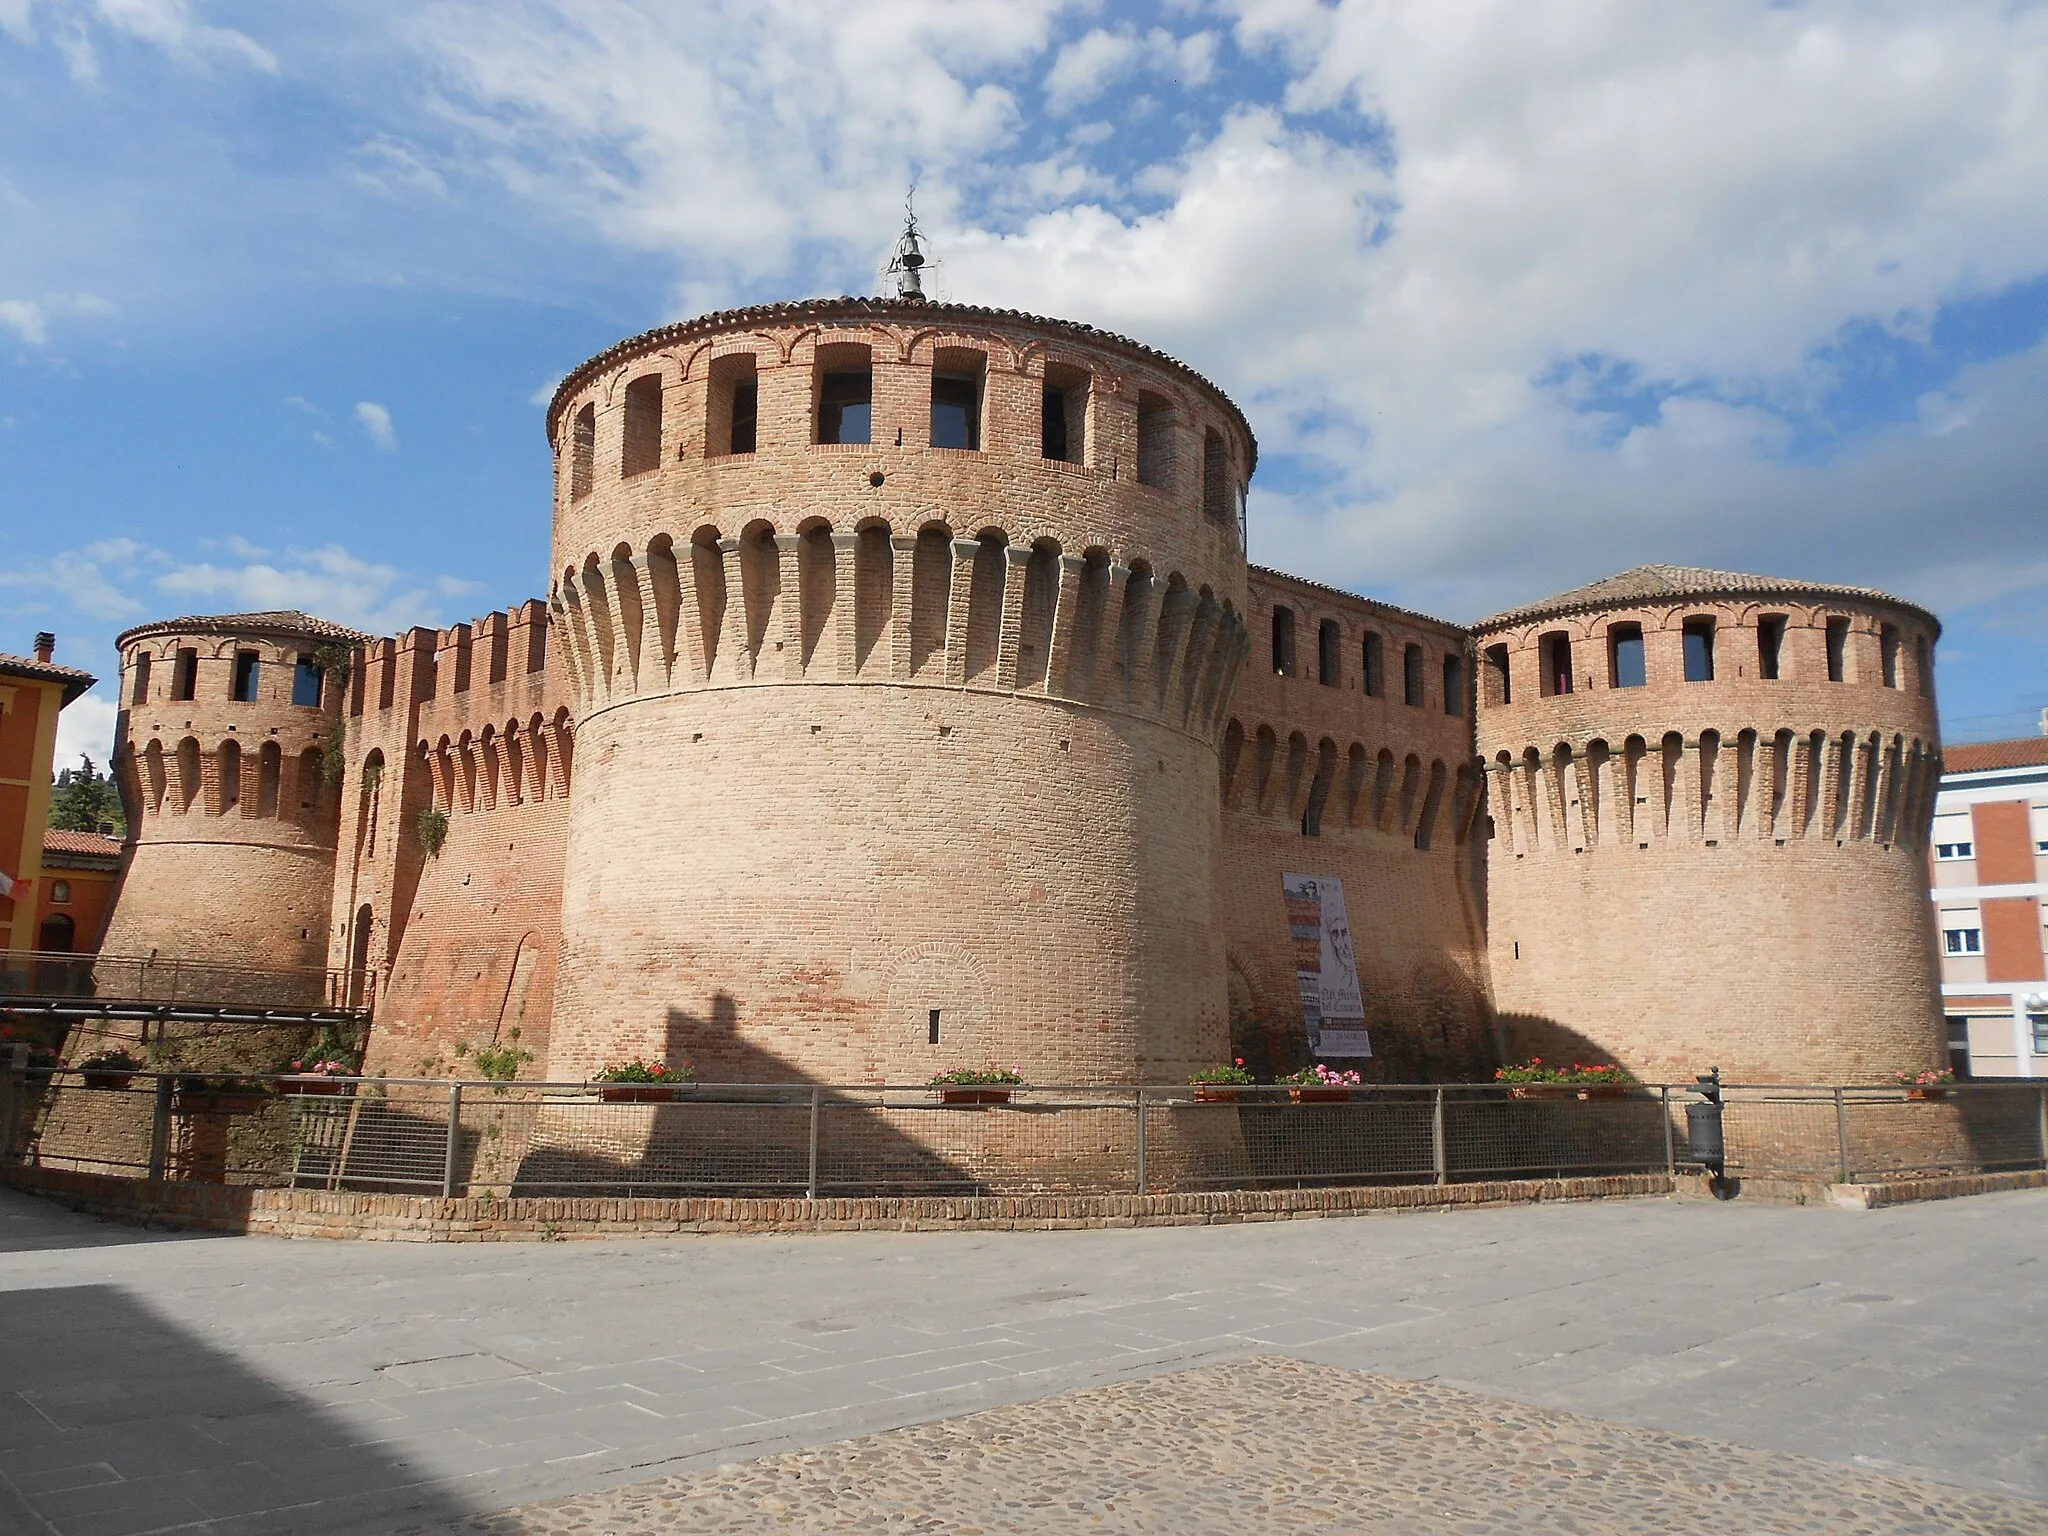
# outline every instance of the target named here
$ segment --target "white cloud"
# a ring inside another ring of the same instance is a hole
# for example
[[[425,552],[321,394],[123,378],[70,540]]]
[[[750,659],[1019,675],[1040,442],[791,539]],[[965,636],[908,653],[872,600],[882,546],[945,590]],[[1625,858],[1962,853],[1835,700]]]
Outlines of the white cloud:
[[[0,300],[0,325],[13,330],[28,345],[39,347],[48,343],[50,321],[58,316],[111,314],[115,307],[108,301],[94,294],[55,294],[36,300],[14,299]]]
[[[217,58],[230,60],[265,73],[276,73],[279,65],[274,55],[241,31],[202,24],[189,0],[96,0],[98,19],[110,29],[155,45],[174,58],[196,62]]]
[[[397,450],[397,441],[390,412],[387,407],[377,402],[361,401],[355,405],[354,416],[378,449],[388,452]]]
[[[55,767],[59,770],[76,767],[81,756],[88,756],[103,773],[110,764],[118,706],[100,691],[104,684],[78,697],[59,714],[55,750]]]
[[[297,609],[376,633],[394,633],[413,624],[430,622],[441,612],[444,599],[474,590],[473,584],[444,578],[422,582],[394,566],[364,559],[335,543],[312,549],[291,549],[278,558],[228,566],[206,562],[178,563],[153,578],[154,589],[188,611],[228,611]]]
[[[1205,86],[1214,76],[1219,39],[1213,32],[1199,32],[1182,39],[1159,27],[1141,35],[1132,28],[1113,30],[1097,28],[1062,48],[1043,81],[1048,105],[1056,113],[1064,113],[1092,100],[1126,76],[1142,71],[1174,78],[1189,86]]]
[[[552,400],[567,374],[557,373],[546,380],[528,396],[528,403],[537,407],[546,407]]]

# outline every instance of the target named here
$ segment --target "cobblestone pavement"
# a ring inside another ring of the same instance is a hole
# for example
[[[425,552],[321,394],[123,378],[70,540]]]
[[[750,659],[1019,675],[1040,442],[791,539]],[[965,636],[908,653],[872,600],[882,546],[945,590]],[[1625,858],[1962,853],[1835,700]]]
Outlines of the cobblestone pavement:
[[[1283,1357],[1260,1356],[1010,1407],[462,1522],[464,1536],[643,1536],[664,1532],[1072,1532],[1236,1533],[1340,1530],[1401,1532],[1405,1536],[1518,1536],[1531,1532],[1571,1532],[1578,1536],[1844,1536],[2016,1536],[2048,1530],[2048,1506],[1544,1410],[1432,1384],[1399,1381]]]
[[[1865,1212],[1645,1200],[1217,1227],[1030,1233],[855,1234],[436,1247],[143,1233],[0,1191],[0,1532],[92,1536],[175,1530],[212,1536],[390,1532],[798,1451],[1258,1355],[1279,1355],[1851,1468],[2048,1501],[2048,1376],[2037,1355],[2048,1330],[2048,1189]]]

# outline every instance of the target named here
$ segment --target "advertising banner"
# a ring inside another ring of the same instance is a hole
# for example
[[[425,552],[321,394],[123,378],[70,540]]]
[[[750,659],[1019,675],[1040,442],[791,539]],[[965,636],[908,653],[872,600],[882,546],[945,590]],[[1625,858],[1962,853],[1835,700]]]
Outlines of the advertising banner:
[[[1293,948],[1302,1011],[1312,1053],[1318,1057],[1369,1058],[1371,1051],[1343,887],[1339,879],[1283,873],[1283,896]]]

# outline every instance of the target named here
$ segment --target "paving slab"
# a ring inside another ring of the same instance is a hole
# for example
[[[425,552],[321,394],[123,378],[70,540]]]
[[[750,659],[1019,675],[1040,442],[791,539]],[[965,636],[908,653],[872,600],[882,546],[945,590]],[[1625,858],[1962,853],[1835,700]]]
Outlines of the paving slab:
[[[14,1192],[0,1192],[0,1531],[80,1536],[98,1519],[135,1520],[144,1478],[167,1479],[159,1524],[206,1536],[396,1531],[820,1446],[1254,1356],[1280,1356],[1731,1444],[2027,1500],[2048,1500],[2048,1377],[2032,1358],[2048,1316],[2048,1190],[1866,1211],[1642,1200],[1231,1226],[1052,1232],[709,1236],[567,1244],[419,1245],[162,1236],[102,1223]],[[278,1504],[232,1515],[270,1489]]]

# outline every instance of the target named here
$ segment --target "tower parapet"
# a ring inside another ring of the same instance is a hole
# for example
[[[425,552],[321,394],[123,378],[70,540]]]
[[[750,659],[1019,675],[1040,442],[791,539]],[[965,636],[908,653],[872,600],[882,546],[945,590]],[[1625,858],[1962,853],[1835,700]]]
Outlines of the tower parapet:
[[[103,946],[109,953],[163,955],[250,966],[319,968],[324,962],[339,798],[325,768],[341,728],[343,689],[331,661],[366,639],[359,632],[294,611],[184,617],[141,626],[119,636],[122,704],[116,727],[115,766],[131,829],[122,886]]]
[[[1005,312],[908,300],[839,300],[718,314],[621,343],[569,375],[548,412],[557,461],[553,614],[574,688],[578,775],[567,856],[562,964],[550,1072],[577,1074],[619,1053],[686,1053],[715,1075],[901,1080],[970,1061],[1014,1061],[1040,1082],[1178,1075],[1227,1049],[1222,958],[1212,903],[1222,711],[1247,649],[1241,507],[1256,448],[1240,412],[1211,385],[1161,353],[1084,327]]]
[[[1856,1081],[1935,1064],[1941,1045],[1938,969],[1926,899],[1925,844],[1941,763],[1932,674],[1939,623],[1925,611],[1876,591],[1673,566],[1648,566],[1476,624],[1479,752],[1488,774],[1494,832],[1489,871],[1491,959],[1497,1004],[1527,1052],[1617,1059],[1642,1074],[1681,1075],[1714,1065],[1748,1080]]]

